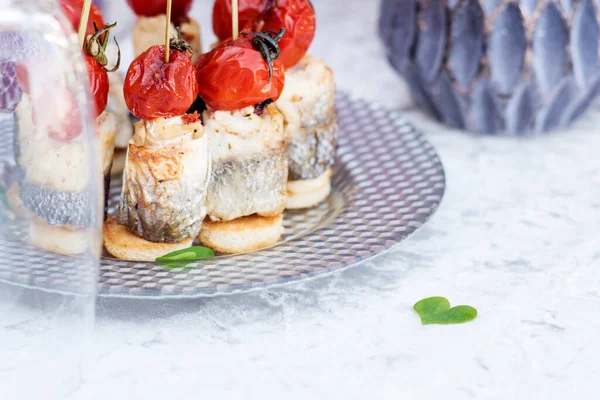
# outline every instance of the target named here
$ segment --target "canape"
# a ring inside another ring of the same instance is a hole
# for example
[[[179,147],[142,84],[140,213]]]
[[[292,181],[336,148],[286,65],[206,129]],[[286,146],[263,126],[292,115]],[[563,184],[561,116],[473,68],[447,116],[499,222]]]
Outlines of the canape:
[[[283,232],[281,215],[287,202],[287,177],[288,173],[287,144],[282,115],[272,103],[279,98],[284,84],[283,69],[277,59],[279,52],[278,43],[285,31],[278,33],[244,33],[237,39],[224,42],[208,53],[201,56],[196,63],[199,85],[199,94],[208,107],[203,116],[213,158],[213,170],[206,203],[208,219],[199,236],[201,243],[225,253],[238,253],[261,249],[276,244]]]
[[[331,188],[331,178],[337,144],[338,127],[335,105],[335,94],[336,90],[332,71],[321,61],[306,54],[314,38],[316,27],[315,11],[310,0],[286,0],[282,1],[252,0],[240,0],[238,22],[240,30],[260,31],[264,32],[285,29],[287,34],[279,41],[280,51],[279,59],[286,71],[286,84],[281,97],[276,104],[284,116],[286,135],[290,139],[289,152],[289,196],[287,208],[293,209],[308,208],[316,205],[328,198]],[[219,40],[225,40],[232,35],[231,25],[232,11],[229,0],[216,0],[213,11],[213,29]]]
[[[190,246],[200,230],[206,214],[205,202],[211,165],[207,138],[198,113],[185,114],[197,96],[198,88],[195,71],[191,59],[191,47],[184,41],[171,39],[168,62],[165,58],[165,46],[152,46],[135,59],[128,69],[124,86],[124,98],[131,113],[141,120],[135,124],[134,136],[129,143],[123,178],[122,192],[116,219],[109,218],[105,226],[105,248],[109,253],[118,258],[134,261],[154,261],[158,256]]]
[[[67,87],[63,77],[52,75],[56,68],[48,66],[50,85],[39,71],[29,73],[32,68],[39,68],[40,58],[28,59],[18,66],[19,83],[25,93],[15,112],[17,131],[15,143],[17,163],[20,174],[18,191],[21,205],[26,209],[30,222],[29,240],[34,246],[64,254],[78,254],[87,250],[89,245],[87,228],[95,223],[89,188],[96,184],[102,186],[90,172],[94,170],[93,160],[99,159],[104,176],[105,200],[108,189],[117,125],[114,115],[106,111],[108,92],[107,58],[104,53],[113,24],[96,31],[86,42],[84,54],[93,101],[96,131],[100,153],[96,158],[89,153],[89,138],[81,136],[84,124],[73,93]],[[34,87],[30,87],[30,80],[38,80]]]

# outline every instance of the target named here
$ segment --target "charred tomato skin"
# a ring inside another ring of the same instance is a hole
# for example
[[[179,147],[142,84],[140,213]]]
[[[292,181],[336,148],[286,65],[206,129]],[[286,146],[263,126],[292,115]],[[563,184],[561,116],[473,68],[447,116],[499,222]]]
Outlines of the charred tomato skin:
[[[279,98],[283,90],[285,79],[284,69],[279,60],[273,60],[273,74],[270,80],[268,64],[260,53],[254,47],[252,43],[252,35],[242,35],[237,40],[224,42],[210,52],[199,57],[195,64],[197,72],[199,88],[198,94],[211,109],[229,111],[239,109],[258,104],[268,99],[275,101]]]
[[[164,60],[164,46],[153,46],[138,56],[131,64],[127,72],[124,84],[124,98],[129,109],[137,118],[148,120],[160,117],[171,117],[184,115],[196,98],[198,93],[198,84],[194,67],[189,53],[174,49],[170,49],[170,59],[167,64]]]
[[[166,13],[167,5],[167,0],[127,0],[127,3],[137,16],[151,17]],[[192,5],[192,0],[172,0],[172,20],[176,20],[181,18],[186,17]]]
[[[280,61],[285,68],[291,68],[301,60],[308,50],[315,36],[316,20],[314,9],[309,0],[239,0],[239,27],[241,31],[278,31],[282,28],[286,28],[286,33],[279,43],[281,51]],[[213,11],[213,25],[215,33],[220,40],[225,40],[231,37],[231,0],[216,0]]]

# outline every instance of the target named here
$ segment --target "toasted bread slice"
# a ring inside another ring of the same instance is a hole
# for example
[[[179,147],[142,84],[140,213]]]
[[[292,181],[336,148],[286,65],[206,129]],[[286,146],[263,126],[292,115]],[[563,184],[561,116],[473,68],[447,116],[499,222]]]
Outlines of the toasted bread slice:
[[[233,254],[249,252],[266,248],[274,245],[279,241],[284,231],[282,214],[272,217],[262,217],[257,215],[253,215],[236,219],[231,221],[219,222],[214,222],[207,218],[204,223],[201,231],[199,237],[201,244],[219,252]]]
[[[104,225],[104,245],[107,251],[115,257],[123,260],[136,261],[155,261],[157,258],[174,251],[181,250],[192,246],[194,238],[187,239],[178,243],[156,243],[145,240],[136,236],[125,226],[119,225],[114,217],[109,215]]]
[[[288,181],[288,196],[287,209],[303,209],[312,207],[317,205],[326,199],[329,195],[331,191],[331,182],[332,170],[329,169],[317,178],[310,180],[304,180]]]
[[[89,249],[90,243],[90,231],[86,228],[73,229],[63,226],[53,226],[49,225],[44,221],[39,218],[35,218],[30,221],[29,232],[29,240],[30,244],[36,247],[57,253],[67,255],[75,255],[84,253]]]

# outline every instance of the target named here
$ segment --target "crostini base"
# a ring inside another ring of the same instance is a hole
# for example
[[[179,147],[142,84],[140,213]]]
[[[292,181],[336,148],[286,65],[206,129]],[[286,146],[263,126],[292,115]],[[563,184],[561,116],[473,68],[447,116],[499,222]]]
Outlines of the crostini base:
[[[119,259],[131,261],[153,262],[159,257],[169,253],[187,248],[192,246],[194,238],[187,239],[178,243],[156,243],[148,241],[135,235],[125,226],[118,224],[115,216],[109,215],[104,225],[104,247],[111,255]]]
[[[269,247],[275,245],[284,233],[283,218],[281,214],[273,217],[263,217],[256,215],[238,218],[232,221],[214,222],[207,218],[204,222],[198,238],[201,244],[221,253],[234,254],[251,252]]]
[[[288,181],[288,200],[286,208],[291,210],[311,208],[319,204],[328,198],[331,191],[331,182],[332,170],[329,169],[317,178],[310,180],[304,180]]]

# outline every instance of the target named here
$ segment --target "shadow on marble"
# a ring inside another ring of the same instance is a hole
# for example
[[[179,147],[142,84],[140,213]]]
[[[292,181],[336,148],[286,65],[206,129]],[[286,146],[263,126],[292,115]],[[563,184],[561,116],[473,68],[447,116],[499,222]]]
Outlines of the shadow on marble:
[[[195,299],[167,299],[161,300],[114,298],[98,298],[97,316],[99,320],[117,320],[139,322],[157,319],[166,319],[201,313],[214,313],[224,316],[232,322],[239,319],[249,322],[255,322],[281,318],[282,312],[309,310],[316,316],[321,313],[327,314],[333,303],[341,304],[359,302],[362,294],[369,293],[376,293],[382,296],[397,289],[410,275],[412,270],[426,268],[430,263],[429,257],[397,246],[387,253],[349,269],[279,287],[254,292]],[[424,240],[433,233],[426,226],[412,237],[417,241]]]

